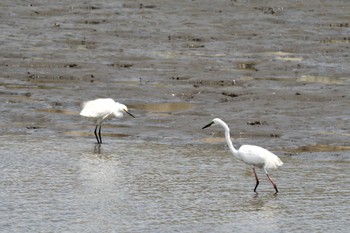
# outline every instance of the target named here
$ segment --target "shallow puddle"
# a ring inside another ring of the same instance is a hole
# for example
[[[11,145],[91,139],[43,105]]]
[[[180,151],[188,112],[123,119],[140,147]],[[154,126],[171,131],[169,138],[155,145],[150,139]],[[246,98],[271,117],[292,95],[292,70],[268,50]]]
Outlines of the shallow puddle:
[[[291,61],[298,62],[303,61],[303,58],[299,55],[292,53],[290,53],[278,51],[276,52],[269,52],[263,53],[269,56],[272,56],[276,58],[274,59],[285,61]]]
[[[162,113],[170,113],[182,111],[189,110],[193,108],[193,104],[184,102],[178,102],[174,103],[161,103],[141,104],[136,104],[129,106],[136,109],[138,109],[143,110],[151,112]]]
[[[343,84],[344,82],[345,81],[339,78],[331,77],[314,76],[308,75],[304,75],[297,79],[298,82],[307,82],[314,83],[331,84]]]
[[[39,112],[50,113],[56,113],[68,115],[79,115],[79,112],[77,112],[65,109],[38,109],[35,111]]]
[[[225,138],[221,137],[223,138],[215,137],[206,137],[208,138],[204,138],[200,140],[200,142],[208,144],[213,143],[226,143],[226,142]]]
[[[303,146],[296,148],[291,148],[283,149],[287,152],[294,153],[313,152],[335,152],[344,151],[348,151],[350,150],[350,146],[341,146],[327,145],[320,144],[316,145],[309,145]]]

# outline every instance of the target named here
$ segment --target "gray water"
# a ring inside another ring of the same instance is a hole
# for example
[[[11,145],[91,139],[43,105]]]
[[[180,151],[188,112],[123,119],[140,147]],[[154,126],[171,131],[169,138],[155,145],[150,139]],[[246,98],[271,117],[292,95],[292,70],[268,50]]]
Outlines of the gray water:
[[[259,173],[261,180],[257,195],[253,193],[255,182],[251,168],[234,159],[224,146],[174,145],[118,140],[103,145],[99,147],[82,139],[67,140],[59,138],[40,138],[20,137],[7,143],[1,140],[1,187],[0,198],[2,202],[0,216],[1,232],[233,232],[237,231],[248,232],[345,232],[349,218],[349,157],[343,153],[336,154],[322,153],[294,156],[280,156],[285,163],[283,167],[272,174],[281,192],[274,196],[273,188],[260,170]]]

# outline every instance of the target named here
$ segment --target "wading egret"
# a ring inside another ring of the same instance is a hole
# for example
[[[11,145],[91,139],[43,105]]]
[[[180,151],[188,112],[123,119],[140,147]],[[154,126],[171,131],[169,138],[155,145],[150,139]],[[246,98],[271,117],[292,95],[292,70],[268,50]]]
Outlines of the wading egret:
[[[98,144],[102,144],[101,129],[102,122],[108,119],[115,117],[119,118],[123,117],[124,112],[128,114],[133,117],[134,117],[128,110],[126,106],[117,102],[116,102],[112,99],[108,98],[105,98],[101,99],[97,99],[89,101],[84,102],[82,105],[83,108],[79,115],[85,116],[83,117],[93,118],[96,124],[96,127],[94,133]],[[98,133],[97,135],[97,131],[98,129]]]
[[[259,184],[259,180],[255,170],[255,167],[263,168],[269,180],[272,184],[277,194],[278,192],[277,185],[270,177],[268,173],[267,169],[275,169],[283,164],[283,162],[276,155],[265,149],[261,147],[253,145],[242,145],[237,151],[233,145],[230,136],[230,130],[226,123],[219,118],[215,118],[209,124],[205,125],[202,129],[204,129],[212,125],[221,125],[225,130],[225,137],[230,150],[235,157],[240,160],[249,165],[253,165],[253,170],[256,180],[256,184],[254,190],[255,193]]]

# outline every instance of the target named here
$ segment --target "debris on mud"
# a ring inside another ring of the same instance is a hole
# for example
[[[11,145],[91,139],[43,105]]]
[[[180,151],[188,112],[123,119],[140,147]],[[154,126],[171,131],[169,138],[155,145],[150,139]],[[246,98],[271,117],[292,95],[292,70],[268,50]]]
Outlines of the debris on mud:
[[[267,125],[267,122],[263,121],[259,121],[257,120],[255,121],[249,121],[248,120],[247,125],[254,125],[252,126],[257,125]]]
[[[222,92],[222,95],[232,97],[238,97],[239,95],[235,93]]]

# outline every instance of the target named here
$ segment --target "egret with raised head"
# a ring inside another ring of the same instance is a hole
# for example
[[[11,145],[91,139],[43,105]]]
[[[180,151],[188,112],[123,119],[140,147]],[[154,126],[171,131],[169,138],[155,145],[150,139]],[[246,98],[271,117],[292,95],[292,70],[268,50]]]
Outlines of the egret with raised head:
[[[263,169],[268,179],[271,183],[278,194],[278,189],[276,184],[271,178],[268,173],[268,169],[276,169],[284,163],[276,155],[269,151],[261,147],[253,145],[242,145],[237,151],[233,145],[230,136],[230,130],[226,123],[219,118],[215,118],[209,124],[205,125],[202,129],[204,129],[212,125],[221,125],[225,130],[225,137],[230,150],[235,157],[240,160],[249,165],[253,165],[253,170],[256,180],[256,184],[254,190],[255,193],[259,184],[259,180],[255,170],[256,167]]]
[[[133,117],[135,117],[128,110],[128,108],[123,104],[116,102],[112,99],[108,98],[100,98],[102,99],[97,99],[89,101],[84,102],[82,105],[83,109],[79,114],[85,117],[91,118],[95,121],[96,125],[94,133],[98,144],[102,144],[101,130],[101,126],[104,121],[111,118],[115,117],[119,118],[123,117],[123,113],[126,113]]]

